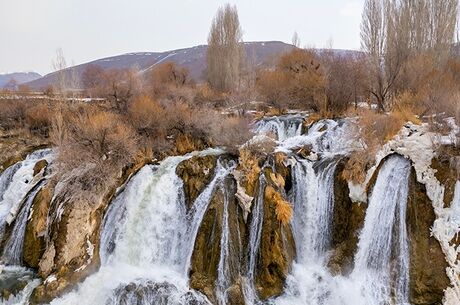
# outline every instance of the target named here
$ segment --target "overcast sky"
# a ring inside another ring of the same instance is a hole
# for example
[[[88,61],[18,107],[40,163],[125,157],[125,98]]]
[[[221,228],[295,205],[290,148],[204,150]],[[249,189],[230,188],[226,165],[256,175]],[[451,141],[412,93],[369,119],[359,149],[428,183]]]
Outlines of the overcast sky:
[[[19,71],[34,71],[44,74],[52,70],[51,63],[57,48],[61,47],[69,64],[73,62],[79,64],[104,57],[131,52],[146,51],[162,51],[205,44],[211,21],[218,7],[229,2],[237,5],[245,41],[279,40],[290,43],[294,30],[298,33],[302,45],[324,47],[331,38],[335,48],[359,49],[359,27],[364,0],[248,0],[230,1],[208,0],[6,0],[0,0],[0,73]]]

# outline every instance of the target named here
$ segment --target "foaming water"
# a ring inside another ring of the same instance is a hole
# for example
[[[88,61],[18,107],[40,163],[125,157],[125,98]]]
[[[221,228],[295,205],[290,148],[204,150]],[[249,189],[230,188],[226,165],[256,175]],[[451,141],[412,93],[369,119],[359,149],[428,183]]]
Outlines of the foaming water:
[[[35,277],[33,272],[25,268],[17,266],[6,266],[0,265],[0,290],[3,291],[18,292],[12,294],[6,299],[0,299],[0,303],[6,305],[25,305],[29,303],[29,298],[32,293],[33,289],[39,285],[41,281]]]
[[[355,258],[355,267],[350,276],[332,275],[326,265],[329,236],[330,214],[333,210],[333,182],[332,178],[335,170],[334,162],[318,168],[316,174],[308,160],[297,163],[293,170],[295,211],[293,223],[294,234],[297,245],[297,259],[287,280],[285,294],[268,302],[272,304],[317,305],[378,305],[391,304],[404,305],[408,304],[409,264],[409,257],[407,233],[405,221],[410,167],[409,161],[399,156],[394,156],[386,160],[379,173],[373,190]]]
[[[252,209],[249,235],[248,258],[248,264],[243,284],[243,291],[246,302],[249,305],[257,304],[259,301],[254,285],[254,275],[256,271],[256,262],[261,240],[264,212],[264,192],[266,185],[265,175],[262,173],[259,177],[259,186],[257,196]]]
[[[188,287],[188,278],[187,273],[190,262],[189,254],[192,250],[199,225],[209,203],[215,187],[233,168],[223,166],[219,161],[212,181],[194,202],[193,207],[188,212],[185,205],[182,180],[176,175],[176,166],[191,155],[179,157],[171,157],[164,160],[158,167],[146,166],[135,175],[113,202],[105,217],[101,234],[101,257],[102,265],[99,271],[85,280],[76,290],[54,301],[50,304],[169,304],[173,305],[200,304],[210,304],[204,296]]]
[[[255,126],[255,131],[260,134],[265,134],[272,133],[276,135],[279,141],[283,141],[289,138],[301,135],[302,131],[303,116],[295,115],[287,115],[285,116],[281,116],[265,118],[257,122]]]
[[[44,184],[44,180],[37,183],[28,195],[15,221],[13,229],[9,237],[4,246],[3,253],[1,259],[4,263],[11,265],[22,265],[22,261],[24,240],[27,222],[32,204],[36,195]]]
[[[41,177],[34,177],[34,167],[37,162],[43,159],[50,161],[52,158],[52,151],[49,149],[45,149],[36,151],[28,155],[25,160],[19,162],[5,170],[0,176],[0,237],[2,236],[6,225],[12,223],[19,211],[22,203],[27,193],[40,181]]]

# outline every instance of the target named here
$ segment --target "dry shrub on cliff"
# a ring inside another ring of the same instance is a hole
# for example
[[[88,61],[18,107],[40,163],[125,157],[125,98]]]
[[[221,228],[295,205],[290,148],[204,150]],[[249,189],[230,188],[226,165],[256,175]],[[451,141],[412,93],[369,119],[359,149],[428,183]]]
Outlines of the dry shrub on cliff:
[[[359,116],[360,138],[364,146],[362,151],[354,152],[346,162],[344,170],[341,175],[343,179],[357,183],[364,183],[368,169],[372,166],[377,151],[386,143],[395,137],[407,122],[411,122],[416,124],[420,123],[419,119],[413,115],[411,102],[407,101],[413,98],[410,96],[403,96],[399,98],[402,102],[397,104],[394,111],[389,113],[380,113],[370,110],[360,110]]]
[[[255,194],[255,185],[259,177],[261,170],[257,156],[250,150],[246,148],[239,149],[238,169],[243,173],[241,182],[246,189],[247,194]]]
[[[353,182],[353,183],[358,184],[364,183],[366,178],[367,172],[372,165],[374,160],[372,155],[365,151],[360,151],[352,154],[347,161],[345,165],[344,169],[341,174],[342,179]]]
[[[116,114],[98,109],[94,107],[83,107],[64,112],[64,125],[60,128],[65,128],[65,132],[53,129],[53,133],[60,133],[51,137],[55,139],[61,139],[58,143],[58,155],[55,167],[57,175],[55,177],[61,187],[56,187],[57,195],[62,196],[67,200],[72,199],[76,200],[80,199],[90,203],[97,199],[113,186],[116,180],[120,175],[124,167],[134,162],[138,152],[135,132],[130,126],[123,122],[123,118]]]
[[[275,211],[278,222],[279,221],[284,225],[289,223],[291,219],[293,214],[293,210],[292,206],[288,201],[284,200],[283,196],[278,192],[271,186],[267,186],[265,192],[265,196],[268,201],[273,202],[275,206]]]

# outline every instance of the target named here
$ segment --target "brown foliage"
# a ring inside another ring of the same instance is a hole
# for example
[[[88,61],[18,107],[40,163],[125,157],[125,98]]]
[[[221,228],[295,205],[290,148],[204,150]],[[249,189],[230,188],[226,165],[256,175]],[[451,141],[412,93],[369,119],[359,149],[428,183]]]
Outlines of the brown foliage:
[[[316,54],[309,50],[295,49],[290,52],[285,54],[280,57],[275,69],[270,71],[265,70],[258,73],[256,84],[259,92],[265,99],[269,103],[278,108],[289,108],[310,109],[316,111],[325,110],[325,90],[326,80],[324,74],[323,68]]]
[[[26,109],[25,114],[25,121],[30,131],[46,137],[48,136],[51,125],[51,121],[54,115],[50,108],[48,104],[39,104]]]
[[[291,204],[283,198],[283,196],[271,186],[267,186],[265,190],[265,198],[274,203],[275,207],[275,211],[277,219],[284,225],[285,225],[289,223],[292,217],[293,213],[293,209]]]
[[[131,163],[135,160],[138,151],[135,133],[131,127],[125,123],[119,115],[101,110],[91,106],[78,106],[78,108],[64,111],[65,137],[54,135],[53,139],[60,138],[61,142],[57,144],[59,154],[55,165],[57,174],[55,179],[66,187],[57,188],[58,195],[70,199],[78,200],[83,198],[90,202],[100,194],[106,191],[111,186],[123,167]],[[58,131],[53,129],[53,133]]]

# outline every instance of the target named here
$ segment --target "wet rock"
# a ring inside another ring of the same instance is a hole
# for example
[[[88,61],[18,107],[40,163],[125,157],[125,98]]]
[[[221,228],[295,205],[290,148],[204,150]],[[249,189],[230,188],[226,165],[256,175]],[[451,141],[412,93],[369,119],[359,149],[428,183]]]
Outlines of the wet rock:
[[[24,238],[23,259],[26,266],[33,268],[38,268],[39,261],[43,254],[46,246],[45,244],[46,222],[49,207],[53,194],[53,190],[50,186],[45,186],[38,192],[33,201],[31,208],[32,211],[31,216],[27,224]]]
[[[190,286],[206,295],[211,301],[215,301],[214,289],[214,285],[217,279],[217,272],[220,256],[220,241],[222,230],[223,197],[224,195],[222,191],[217,191],[213,196],[200,226],[196,239],[193,253],[191,261],[191,269],[189,274],[190,278]]]
[[[356,252],[359,238],[359,233],[364,224],[364,220],[367,204],[363,203],[353,203],[349,197],[349,192],[348,183],[343,178],[342,171],[345,169],[346,160],[341,160],[338,164],[334,176],[334,208],[332,222],[331,243],[332,251],[328,266],[334,274],[347,274],[353,269],[353,257]]]
[[[139,280],[139,281],[125,285],[121,285],[114,290],[112,298],[111,296],[106,303],[108,305],[114,304],[121,305],[144,304],[148,304],[195,305],[207,305],[208,303],[204,297],[196,292],[190,291],[185,292],[181,291],[171,283],[165,282],[158,283],[150,281],[145,281]]]
[[[207,155],[209,156],[196,156],[182,162],[178,166],[176,170],[176,174],[183,180],[184,186],[184,191],[186,199],[187,206],[190,208],[193,203],[198,196],[204,189],[209,183],[214,175],[217,160],[217,156]]]
[[[199,229],[195,243],[191,261],[190,280],[190,287],[204,294],[214,303],[216,303],[216,283],[218,279],[218,269],[220,258],[223,223],[224,199],[228,201],[228,226],[229,230],[228,261],[228,270],[227,279],[229,283],[229,291],[231,290],[232,298],[228,298],[228,304],[240,304],[234,303],[234,300],[243,299],[242,290],[235,288],[241,284],[238,283],[243,270],[241,263],[244,259],[246,240],[246,226],[243,217],[243,212],[237,201],[235,196],[236,190],[236,182],[233,178],[229,177],[223,183],[222,187],[216,189],[211,200]]]
[[[436,170],[435,176],[440,183],[445,186],[444,199],[444,206],[449,207],[454,197],[455,185],[458,178],[458,173],[455,169],[451,167],[451,157],[449,153],[445,153],[440,155],[437,157],[432,159],[431,167]],[[449,148],[443,148],[446,150]]]
[[[36,176],[38,174],[48,166],[48,162],[44,159],[39,161],[35,164],[33,171],[33,176]]]
[[[276,202],[273,202],[273,196],[264,196],[264,215],[260,245],[259,255],[256,263],[255,282],[256,290],[261,300],[265,300],[271,297],[277,296],[282,293],[286,278],[290,270],[290,267],[295,256],[295,245],[293,235],[290,224],[283,225],[277,218],[276,209]],[[277,191],[281,191],[270,179],[271,170],[267,170],[266,174],[268,184]]]
[[[238,282],[228,288],[227,293],[228,301],[227,299],[227,304],[230,305],[246,305],[245,303],[244,296],[240,282]]]
[[[411,304],[441,304],[443,299],[444,291],[449,285],[449,280],[446,274],[447,263],[439,243],[430,233],[430,229],[433,224],[436,217],[430,200],[427,196],[425,186],[417,182],[414,170],[412,170],[409,183],[409,194],[407,212],[407,221],[408,235],[410,242],[410,300]]]

